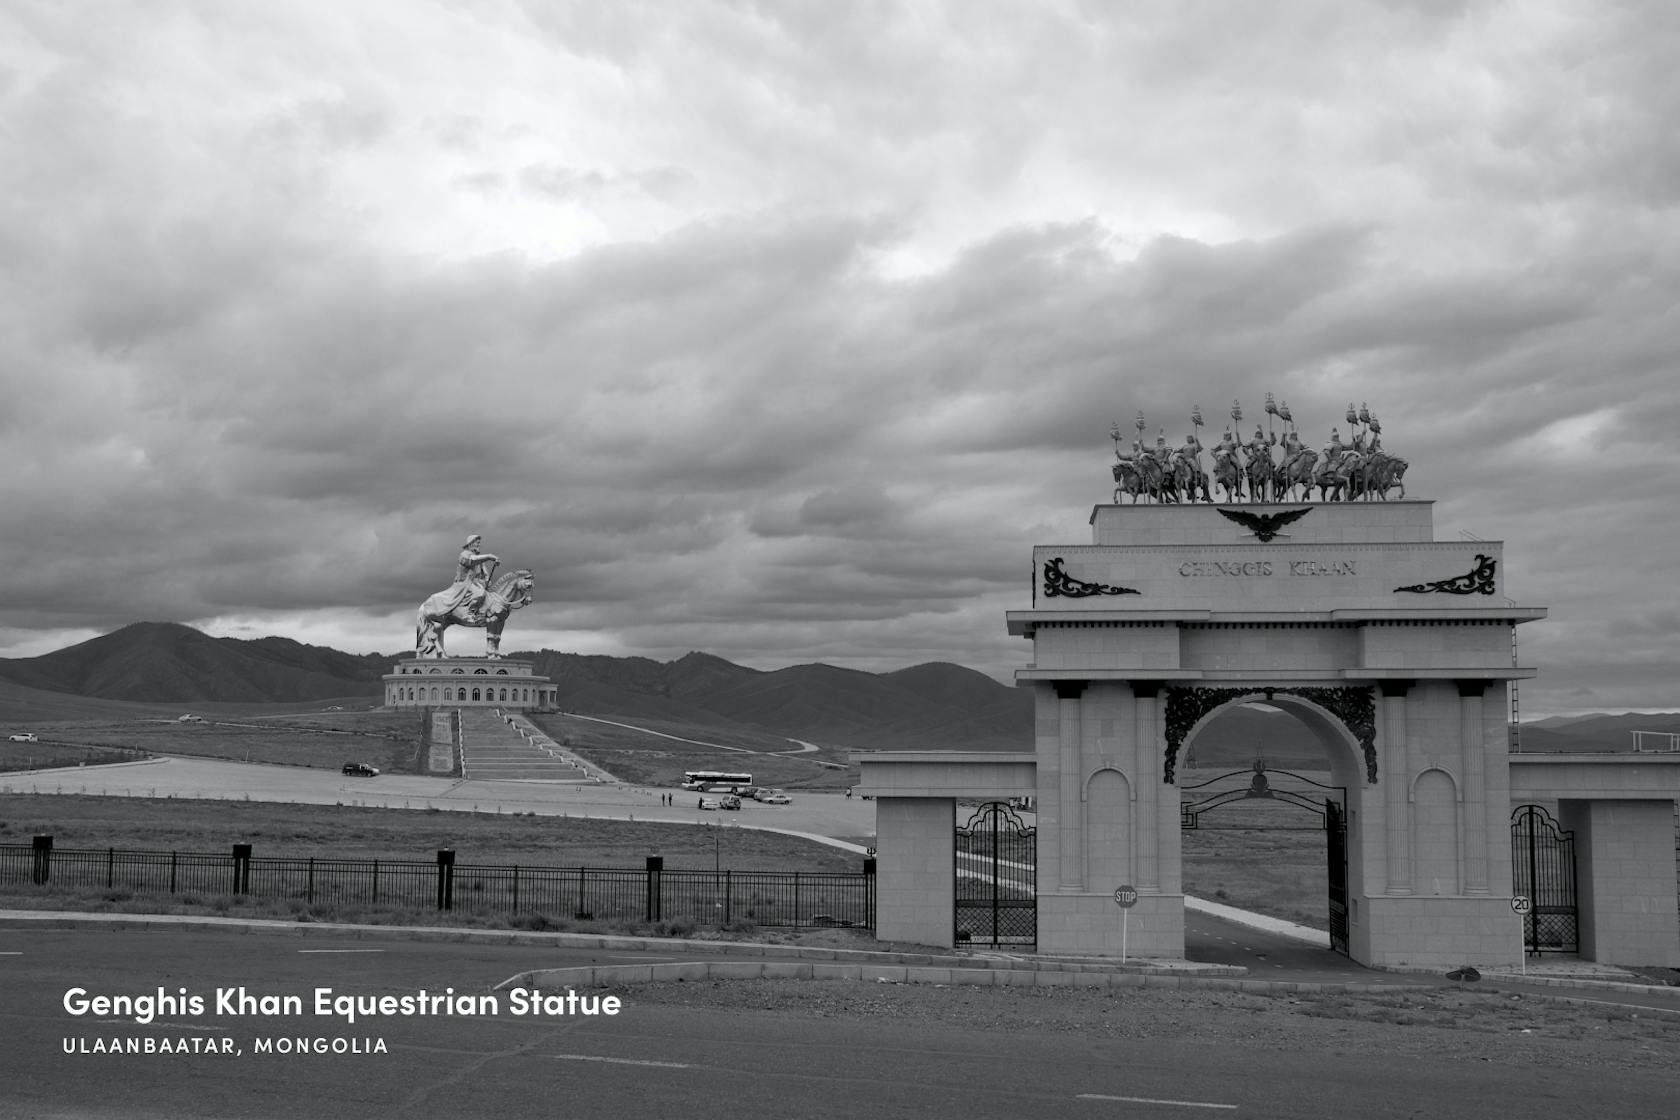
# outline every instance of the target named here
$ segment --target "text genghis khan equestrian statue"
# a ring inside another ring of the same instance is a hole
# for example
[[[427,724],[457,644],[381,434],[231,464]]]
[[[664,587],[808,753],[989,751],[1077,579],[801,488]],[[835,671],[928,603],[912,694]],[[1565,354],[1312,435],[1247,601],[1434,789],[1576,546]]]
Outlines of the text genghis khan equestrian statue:
[[[1243,444],[1229,426],[1212,450],[1213,470],[1211,476],[1203,469],[1201,455],[1204,449],[1196,431],[1204,424],[1198,407],[1192,410],[1191,429],[1182,447],[1169,447],[1163,430],[1150,448],[1141,438],[1147,422],[1139,411],[1136,422],[1139,437],[1132,441],[1130,455],[1121,450],[1123,435],[1118,423],[1109,432],[1115,443],[1115,503],[1125,494],[1158,502],[1215,501],[1211,489],[1218,488],[1224,502],[1311,501],[1316,488],[1319,501],[1387,499],[1389,490],[1397,488],[1402,499],[1407,461],[1381,449],[1381,424],[1367,407],[1348,406],[1346,417],[1351,432],[1359,425],[1350,446],[1334,428],[1322,454],[1305,445],[1296,429],[1287,402],[1278,404],[1268,392],[1264,403],[1269,423],[1266,432],[1256,427],[1253,437]],[[1271,416],[1284,422],[1281,462],[1273,455],[1280,438],[1271,428]],[[1240,431],[1243,410],[1235,401],[1229,416]]]
[[[534,581],[530,570],[519,569],[494,577],[499,558],[478,548],[482,538],[476,534],[468,538],[458,557],[454,580],[448,588],[429,597],[419,608],[417,622],[416,657],[441,658],[448,656],[443,646],[443,630],[453,625],[481,628],[486,631],[486,657],[498,658],[503,627],[511,611],[531,603]]]

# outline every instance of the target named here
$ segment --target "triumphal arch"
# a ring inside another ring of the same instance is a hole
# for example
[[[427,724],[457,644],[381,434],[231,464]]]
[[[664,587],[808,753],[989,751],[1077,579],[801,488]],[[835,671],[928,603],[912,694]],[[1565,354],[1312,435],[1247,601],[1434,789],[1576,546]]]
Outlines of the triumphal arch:
[[[1516,963],[1527,935],[1550,937],[1550,927],[1513,913],[1514,895],[1545,905],[1555,877],[1535,878],[1543,826],[1571,839],[1570,949],[1597,960],[1680,965],[1672,835],[1680,758],[1626,766],[1613,759],[1512,756],[1506,686],[1536,672],[1515,662],[1514,629],[1547,613],[1510,597],[1502,542],[1435,538],[1432,501],[1403,498],[1404,461],[1381,450],[1379,422],[1350,405],[1348,443],[1336,432],[1322,454],[1306,447],[1287,411],[1267,400],[1268,425],[1243,444],[1228,430],[1204,468],[1199,411],[1183,447],[1116,440],[1114,502],[1093,509],[1090,542],[1035,547],[1030,608],[1007,612],[1008,632],[1031,641],[1032,661],[1015,676],[1036,698],[1034,741],[1018,754],[918,752],[864,756],[861,791],[877,798],[879,936],[942,945],[985,940],[1033,944],[1040,953],[1117,956],[1184,956],[1183,834],[1190,800],[1180,782],[1185,761],[1212,720],[1247,704],[1290,713],[1328,759],[1329,777],[1315,792],[1327,829],[1328,923],[1333,946],[1368,965],[1449,967]],[[1514,843],[1514,819],[1530,801],[1529,849]],[[1249,795],[1272,796],[1258,767]]]

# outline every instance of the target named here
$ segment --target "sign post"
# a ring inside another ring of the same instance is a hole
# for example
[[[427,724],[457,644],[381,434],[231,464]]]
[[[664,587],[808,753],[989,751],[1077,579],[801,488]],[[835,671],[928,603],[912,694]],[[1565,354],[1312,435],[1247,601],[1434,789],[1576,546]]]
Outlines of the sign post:
[[[1519,916],[1519,957],[1521,964],[1522,975],[1526,977],[1526,932],[1527,916],[1532,912],[1532,902],[1528,896],[1516,895],[1511,899],[1511,909]]]
[[[1136,904],[1139,896],[1135,887],[1129,884],[1117,887],[1114,893],[1114,899],[1121,908],[1123,921],[1122,928],[1122,964],[1126,963],[1127,957],[1127,945],[1129,929],[1129,909]]]

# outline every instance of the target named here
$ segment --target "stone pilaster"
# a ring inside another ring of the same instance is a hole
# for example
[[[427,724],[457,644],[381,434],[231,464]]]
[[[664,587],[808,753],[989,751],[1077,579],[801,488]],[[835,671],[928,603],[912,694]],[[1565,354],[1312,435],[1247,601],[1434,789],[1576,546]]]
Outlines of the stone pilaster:
[[[1085,885],[1084,850],[1084,816],[1081,796],[1083,776],[1081,698],[1086,686],[1086,681],[1056,681],[1059,746],[1058,760],[1060,773],[1058,817],[1059,889],[1071,891],[1083,890]]]
[[[1407,895],[1413,893],[1412,872],[1410,802],[1408,796],[1411,774],[1407,745],[1406,694],[1415,682],[1408,680],[1385,680],[1379,683],[1383,699],[1382,724],[1385,750],[1380,781],[1385,787],[1387,863],[1387,895]]]
[[[1160,839],[1158,834],[1160,777],[1161,762],[1157,748],[1159,737],[1159,698],[1161,683],[1157,681],[1131,681],[1134,703],[1135,758],[1133,791],[1135,811],[1134,816],[1136,884],[1141,891],[1157,891],[1160,887]]]
[[[1484,895],[1489,893],[1487,822],[1486,815],[1486,757],[1482,726],[1483,712],[1483,695],[1488,682],[1481,679],[1461,679],[1456,682],[1460,699],[1459,707],[1465,843],[1464,866],[1464,886],[1466,895]]]

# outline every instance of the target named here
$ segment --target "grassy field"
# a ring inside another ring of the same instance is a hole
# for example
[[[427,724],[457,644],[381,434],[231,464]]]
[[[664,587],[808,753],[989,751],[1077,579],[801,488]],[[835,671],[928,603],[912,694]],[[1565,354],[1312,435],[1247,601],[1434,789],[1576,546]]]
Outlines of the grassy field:
[[[53,834],[55,848],[108,848],[225,852],[236,842],[252,843],[253,855],[432,860],[440,848],[454,849],[459,862],[559,866],[642,866],[647,855],[660,854],[670,868],[757,870],[856,871],[860,857],[802,838],[724,825],[692,825],[497,814],[246,802],[34,794],[0,794],[0,844],[28,844],[35,834]]]
[[[857,770],[849,766],[843,752],[829,749],[793,754],[799,747],[790,740],[752,733],[727,733],[644,720],[637,723],[646,732],[584,718],[554,714],[533,715],[529,717],[563,746],[629,783],[656,786],[678,786],[686,769],[742,770],[753,773],[755,784],[794,790],[841,790],[857,782]],[[701,743],[720,744],[744,749],[726,750]]]
[[[5,748],[70,748],[193,756],[336,769],[348,761],[365,761],[389,772],[420,773],[421,724],[419,714],[384,711],[309,712],[287,714],[211,716],[203,723],[182,723],[172,719],[137,719],[36,724],[32,728],[41,741],[33,744],[4,744]],[[20,751],[9,749],[0,752],[0,759],[15,760]]]

